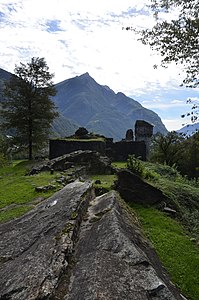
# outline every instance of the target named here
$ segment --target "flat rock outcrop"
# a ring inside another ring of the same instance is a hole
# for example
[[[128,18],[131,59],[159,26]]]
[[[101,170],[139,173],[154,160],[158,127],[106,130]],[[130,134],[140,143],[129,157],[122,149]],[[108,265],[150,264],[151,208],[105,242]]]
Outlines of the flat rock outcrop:
[[[46,161],[33,168],[32,169],[29,174],[30,175],[44,171],[49,171],[54,170],[63,171],[71,167],[72,166],[79,166],[84,167],[84,170],[81,175],[89,173],[90,174],[112,174],[114,171],[111,165],[111,160],[106,156],[102,156],[99,152],[88,150],[82,151],[84,150],[78,150],[53,159],[48,161]]]
[[[70,279],[70,284],[67,293],[56,299],[73,300],[95,300],[100,299],[119,300],[123,299],[128,300],[143,300],[156,299],[167,300],[182,299],[181,295],[171,283],[165,273],[154,250],[144,238],[141,234],[135,218],[129,215],[126,210],[121,207],[124,205],[115,190],[94,199],[89,207],[87,214],[87,218],[82,225],[79,240],[76,246],[74,257],[75,262]]]
[[[170,281],[157,256],[155,251],[143,236],[135,215],[129,213],[125,203],[116,191],[111,191],[99,197],[94,197],[91,183],[76,181],[65,187],[50,198],[22,217],[1,225],[0,226],[0,300],[96,300],[100,299],[113,300],[150,300],[182,300],[180,293]]]
[[[44,299],[48,299],[52,294],[57,285],[61,275],[68,267],[69,259],[74,248],[74,244],[77,237],[82,216],[86,209],[90,200],[93,196],[92,186],[90,182],[83,182],[76,181],[68,185],[60,191],[28,213],[20,218],[0,225],[0,300],[13,299],[21,300]]]

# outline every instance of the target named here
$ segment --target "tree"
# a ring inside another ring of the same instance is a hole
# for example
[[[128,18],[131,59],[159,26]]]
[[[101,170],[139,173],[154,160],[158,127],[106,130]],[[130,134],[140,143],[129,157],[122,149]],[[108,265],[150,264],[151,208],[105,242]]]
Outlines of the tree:
[[[161,134],[154,135],[152,143],[151,155],[150,160],[156,162],[162,163],[166,163],[167,165],[171,166],[175,165],[180,173],[188,176],[188,178],[199,178],[199,133],[196,133],[192,136],[188,138],[183,137],[183,135],[179,134],[178,135],[175,131],[171,131],[165,136]]]
[[[155,161],[161,163],[165,163],[168,165],[173,166],[174,164],[178,164],[179,162],[182,158],[182,141],[185,139],[180,135],[178,134],[174,131],[170,132],[168,132],[166,136],[159,134],[154,135],[152,142],[152,148],[150,160]]]
[[[142,43],[150,45],[152,49],[158,51],[162,57],[161,65],[165,67],[171,62],[182,65],[186,73],[186,77],[183,81],[182,85],[195,88],[199,86],[199,9],[199,0],[152,0],[151,8],[153,11],[156,19],[156,23],[154,27],[140,31]],[[186,115],[191,115],[191,121],[194,122],[199,119],[198,100],[193,102],[193,108],[192,112]],[[162,12],[169,13],[175,12],[171,21],[167,21],[163,16]],[[126,29],[130,29],[128,26]]]
[[[145,44],[149,44],[152,48],[160,53],[162,57],[162,65],[164,66],[173,61],[177,64],[182,64],[186,72],[187,76],[182,83],[190,87],[197,87],[199,84],[199,55],[198,51],[199,47],[199,4],[198,0],[193,0],[189,1],[185,0],[151,0],[152,4],[151,6],[154,12],[157,21],[155,26],[151,29],[142,30],[142,42]],[[179,12],[177,18],[170,21],[167,21],[158,17],[160,12],[166,12],[171,13],[176,7]]]
[[[75,136],[82,137],[86,137],[88,133],[87,129],[83,127],[80,127],[76,130],[75,135]]]
[[[51,124],[54,118],[58,116],[55,106],[50,97],[55,95],[56,91],[53,85],[52,79],[54,75],[50,73],[47,64],[43,58],[33,57],[30,63],[24,64],[20,62],[20,65],[15,67],[15,74],[5,83],[4,94],[5,99],[2,104],[2,115],[4,119],[4,129],[13,129],[15,142],[22,147],[28,148],[29,158],[31,160],[33,156],[33,149],[37,150],[41,148],[47,140]]]
[[[186,174],[189,178],[198,178],[199,176],[199,132],[198,132],[193,135],[185,140],[184,141],[182,147],[182,151],[183,159],[179,165],[179,169],[182,174]]]

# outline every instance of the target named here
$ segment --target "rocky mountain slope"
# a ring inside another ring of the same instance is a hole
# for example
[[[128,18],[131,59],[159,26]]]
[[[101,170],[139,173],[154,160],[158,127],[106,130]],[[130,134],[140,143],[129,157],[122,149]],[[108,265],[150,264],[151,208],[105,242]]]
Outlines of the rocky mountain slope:
[[[187,136],[191,136],[192,135],[198,131],[199,131],[199,121],[198,123],[192,124],[187,125],[182,128],[176,132],[183,134]]]
[[[57,92],[56,96],[53,98],[60,111],[66,118],[70,118],[73,122],[77,123],[81,126],[86,127],[89,131],[102,134],[108,137],[111,137],[117,140],[124,138],[127,129],[132,128],[134,129],[134,125],[137,119],[142,119],[154,125],[154,132],[160,132],[165,134],[167,131],[159,116],[154,112],[145,108],[138,102],[128,97],[124,94],[120,92],[116,94],[109,87],[100,85],[87,73],[68,79],[55,85]]]
[[[112,137],[116,140],[120,140],[125,137],[126,130],[130,128],[134,129],[134,125],[137,119],[142,119],[154,125],[154,132],[160,132],[165,134],[167,131],[159,116],[154,112],[145,108],[138,102],[128,97],[124,94],[120,92],[117,94],[107,86],[103,86],[99,84],[87,73],[83,74],[83,75],[68,79],[55,85],[57,92],[56,96],[53,99],[60,113],[60,117],[54,121],[52,128],[54,137],[73,135],[78,127],[85,127],[91,132],[99,133],[108,137]],[[0,68],[0,103],[3,99],[2,90],[4,81],[9,79],[11,73],[10,73]]]

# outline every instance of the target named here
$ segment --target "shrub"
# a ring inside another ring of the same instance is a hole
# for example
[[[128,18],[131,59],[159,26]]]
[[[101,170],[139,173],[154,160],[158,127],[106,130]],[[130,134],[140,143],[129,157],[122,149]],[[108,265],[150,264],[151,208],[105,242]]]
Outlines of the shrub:
[[[75,135],[75,136],[82,137],[87,135],[88,133],[87,129],[83,127],[80,127],[80,128],[76,130]]]
[[[135,155],[129,155],[127,161],[127,168],[135,174],[141,177],[143,176],[144,168],[142,163],[140,159],[135,157]]]
[[[4,154],[0,153],[0,168],[1,168],[7,165],[8,163],[8,162]]]

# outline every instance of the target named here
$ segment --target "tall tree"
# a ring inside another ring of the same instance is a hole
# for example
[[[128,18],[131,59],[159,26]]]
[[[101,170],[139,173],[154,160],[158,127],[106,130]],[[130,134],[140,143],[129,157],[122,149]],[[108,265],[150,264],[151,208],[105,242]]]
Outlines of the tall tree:
[[[156,19],[156,23],[154,27],[140,31],[141,35],[141,41],[145,44],[150,45],[152,49],[158,51],[162,57],[162,66],[165,66],[171,62],[182,65],[186,73],[186,76],[183,81],[182,85],[195,88],[199,86],[199,0],[151,0],[151,8],[153,11]],[[192,112],[190,112],[186,115],[191,116],[191,121],[194,122],[199,119],[198,100],[196,99],[193,103]],[[174,17],[169,21],[167,21],[163,13],[167,13]],[[188,102],[192,102],[192,100],[188,100]]]
[[[29,158],[31,160],[33,156],[33,149],[37,150],[41,148],[47,140],[51,124],[54,118],[58,116],[55,106],[50,97],[55,95],[56,91],[53,85],[52,79],[54,75],[50,73],[45,58],[33,57],[30,63],[24,64],[20,62],[20,65],[15,67],[15,74],[5,83],[4,94],[4,100],[2,104],[2,114],[5,121],[4,124],[4,129],[14,129],[14,134],[15,142],[21,146],[28,148]]]
[[[182,141],[184,140],[183,136],[182,136],[178,134],[174,131],[170,132],[168,132],[166,136],[165,136],[161,134],[157,134],[153,136],[151,154],[150,160],[158,162],[161,163],[166,163],[166,164],[171,166],[175,164],[179,165],[179,162],[182,158]]]

